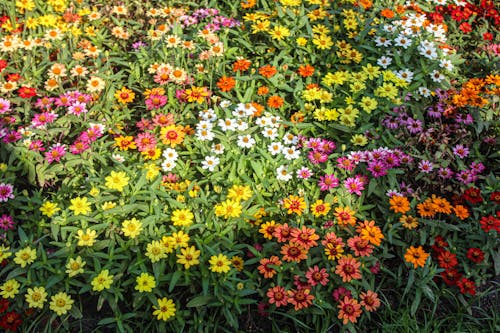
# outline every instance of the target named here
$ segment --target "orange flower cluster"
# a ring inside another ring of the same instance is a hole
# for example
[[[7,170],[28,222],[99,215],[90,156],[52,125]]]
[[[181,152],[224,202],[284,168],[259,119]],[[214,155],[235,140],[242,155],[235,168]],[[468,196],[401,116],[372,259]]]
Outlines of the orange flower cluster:
[[[484,107],[488,104],[488,100],[485,95],[492,95],[500,96],[500,75],[492,75],[487,76],[486,78],[472,78],[463,85],[460,91],[452,96],[451,102],[454,106],[461,107],[469,106]]]

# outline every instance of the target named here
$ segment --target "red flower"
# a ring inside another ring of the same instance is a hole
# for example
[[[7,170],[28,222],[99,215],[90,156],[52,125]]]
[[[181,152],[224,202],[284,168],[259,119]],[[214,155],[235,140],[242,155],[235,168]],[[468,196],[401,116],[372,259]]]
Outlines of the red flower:
[[[320,284],[324,286],[328,283],[328,273],[327,273],[325,268],[320,269],[316,264],[313,268],[309,268],[305,275],[308,280],[308,283],[313,286]]]
[[[462,276],[462,274],[458,272],[458,270],[454,268],[452,269],[448,269],[443,272],[440,273],[441,276],[446,284],[451,286],[456,285]]]
[[[22,323],[21,316],[20,314],[13,311],[12,312],[8,312],[4,315],[2,317],[0,320],[0,328],[2,328],[5,330],[9,330],[15,332]]]
[[[481,249],[477,248],[469,248],[466,255],[467,257],[467,258],[476,263],[481,263],[484,259],[484,253]]]
[[[466,201],[468,201],[473,204],[480,203],[484,200],[483,199],[481,195],[481,191],[479,189],[471,187],[466,190],[462,196]]]
[[[489,199],[492,201],[497,204],[500,204],[500,191],[496,191],[492,193],[491,194]]]
[[[0,314],[6,311],[7,311],[7,310],[9,306],[9,301],[7,299],[1,298],[0,299]]]
[[[27,87],[24,86],[18,89],[18,95],[22,98],[30,98],[36,96],[36,90],[35,88]]]
[[[481,217],[480,221],[481,227],[485,232],[490,232],[488,231],[494,230],[498,232],[500,232],[500,219],[494,217],[490,215],[490,216],[485,217]]]
[[[442,236],[439,235],[435,237],[434,244],[431,246],[433,251],[437,254],[438,254],[445,249],[444,248],[448,247],[449,245],[446,241]]]
[[[489,32],[485,32],[484,34],[483,32],[483,38],[485,41],[489,41],[493,40],[493,34]]]
[[[0,72],[7,67],[8,64],[7,61],[6,61],[2,59],[0,59]]]
[[[469,293],[472,297],[473,296],[476,294],[476,287],[474,282],[464,277],[457,282],[457,286],[460,288],[460,292],[463,294]]]
[[[445,250],[441,252],[440,252],[437,259],[438,259],[439,265],[441,268],[448,269],[455,267],[458,263],[457,259],[455,254],[450,252],[446,250]]]
[[[21,79],[21,75],[17,73],[12,73],[8,75],[7,76],[7,81],[12,82],[16,82],[20,80]]]
[[[464,22],[460,24],[459,27],[460,30],[465,33],[469,33],[473,30],[472,29],[471,25],[467,22]]]
[[[266,294],[269,299],[269,303],[274,305],[275,303],[276,307],[285,306],[288,304],[287,294],[284,288],[280,286],[276,286],[272,288],[269,288],[267,294]]]
[[[332,292],[332,296],[335,300],[337,302],[345,297],[351,298],[352,296],[351,291],[347,289],[344,287],[339,287]]]

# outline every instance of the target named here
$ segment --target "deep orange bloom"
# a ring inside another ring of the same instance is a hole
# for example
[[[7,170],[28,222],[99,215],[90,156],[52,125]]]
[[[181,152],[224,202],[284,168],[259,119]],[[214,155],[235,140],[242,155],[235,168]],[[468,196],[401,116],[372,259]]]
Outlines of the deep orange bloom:
[[[254,117],[259,117],[262,113],[264,109],[264,106],[256,102],[251,102],[252,105],[256,110],[253,114]]]
[[[266,95],[269,93],[269,88],[266,86],[262,86],[260,87],[259,87],[257,91],[257,95],[261,96]]]
[[[410,247],[406,252],[404,256],[406,262],[410,263],[414,265],[414,268],[420,267],[424,267],[426,261],[429,256],[429,253],[425,252],[422,247],[421,245],[417,248],[413,247],[415,246],[410,246]]]
[[[431,202],[435,211],[439,213],[450,214],[451,214],[452,210],[453,207],[451,205],[446,199],[432,195]]]
[[[244,9],[248,9],[253,8],[256,4],[257,1],[255,0],[248,0],[240,2],[240,6]]]
[[[282,106],[284,102],[283,98],[279,97],[281,96],[274,95],[270,97],[269,97],[267,101],[267,105],[272,108],[278,108]]]
[[[319,235],[315,234],[316,230],[313,228],[308,228],[305,226],[303,226],[302,229],[294,228],[291,231],[291,242],[293,242],[299,244],[305,248],[308,249],[314,246],[316,246],[319,244],[315,241],[319,239]]]
[[[410,204],[407,198],[403,196],[395,195],[393,195],[390,199],[389,201],[390,205],[390,209],[397,213],[401,213],[404,214],[410,210]]]
[[[294,309],[297,311],[303,308],[307,308],[308,307],[312,304],[312,300],[316,297],[310,294],[310,289],[300,289],[298,290],[289,290],[288,293],[288,301],[289,303],[294,305]]]
[[[372,220],[373,221],[364,221],[362,224],[361,222],[357,228],[358,233],[359,232],[361,238],[367,240],[372,244],[376,246],[379,246],[384,236],[381,231],[379,227],[374,224],[376,223]]]
[[[338,318],[342,320],[344,325],[348,324],[350,322],[355,323],[357,322],[357,318],[361,315],[362,311],[361,310],[361,306],[358,301],[352,298],[345,296],[338,306],[339,310]]]
[[[304,121],[304,113],[300,112],[295,112],[295,113],[291,115],[290,120],[291,122],[296,123],[300,123]]]
[[[429,200],[426,200],[426,201],[417,205],[417,209],[420,216],[423,217],[434,217],[436,213],[432,204]]]
[[[463,220],[469,217],[470,215],[469,211],[468,210],[465,206],[461,205],[455,205],[453,208],[455,215],[461,220]]]
[[[222,92],[228,92],[233,89],[236,83],[236,81],[234,78],[230,77],[222,76],[216,84]]]
[[[356,217],[354,216],[355,212],[353,211],[348,207],[337,207],[336,206],[334,215],[337,219],[338,224],[342,226],[347,226],[349,225],[354,226],[356,223]]]
[[[276,286],[268,289],[267,295],[269,299],[269,303],[274,305],[275,303],[276,307],[285,306],[288,304],[288,299],[286,290],[282,287],[280,286]]]
[[[237,59],[233,64],[233,70],[234,72],[241,71],[241,72],[245,71],[249,69],[252,62],[246,59]]]
[[[301,245],[297,243],[291,242],[289,242],[289,243],[282,246],[280,253],[283,254],[283,260],[289,262],[297,262],[297,263],[307,258],[307,250]]]
[[[261,274],[264,275],[264,278],[272,278],[277,272],[274,268],[270,267],[269,266],[269,265],[276,266],[280,266],[282,263],[278,257],[276,256],[272,256],[268,259],[269,258],[262,258],[260,261],[260,266],[258,266],[258,269]]]
[[[312,66],[308,64],[307,65],[303,65],[299,66],[298,73],[300,75],[303,77],[308,77],[313,75],[315,70],[316,69]]]
[[[377,293],[370,290],[369,289],[366,293],[364,292],[363,291],[360,295],[361,302],[360,304],[365,307],[367,311],[371,312],[377,309],[380,305],[381,304]]]
[[[380,13],[381,16],[389,19],[394,17],[395,13],[390,9],[387,8],[383,9]]]
[[[338,263],[334,272],[342,278],[343,282],[349,282],[354,279],[361,279],[361,274],[360,267],[361,263],[350,255],[344,256],[338,260]]]
[[[266,78],[270,78],[276,74],[277,73],[277,69],[273,66],[269,65],[265,65],[265,66],[259,68],[259,74],[260,74]]]

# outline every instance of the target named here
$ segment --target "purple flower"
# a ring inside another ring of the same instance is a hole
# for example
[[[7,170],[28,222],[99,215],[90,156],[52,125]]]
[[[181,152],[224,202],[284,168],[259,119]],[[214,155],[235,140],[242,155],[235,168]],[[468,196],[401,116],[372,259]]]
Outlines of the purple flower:
[[[409,118],[407,122],[406,126],[409,132],[413,134],[420,133],[422,130],[422,121],[413,119],[414,118]]]
[[[470,166],[472,172],[478,174],[482,173],[485,169],[485,167],[483,163],[479,162],[472,162]]]
[[[0,229],[2,229],[6,231],[9,230],[14,230],[14,222],[13,217],[5,214],[0,217]]]
[[[15,197],[13,193],[13,185],[10,184],[0,183],[0,202],[6,202],[10,199],[12,199]]]
[[[399,128],[399,123],[394,117],[388,116],[382,122],[382,123],[386,128],[391,129],[395,129]]]
[[[11,130],[3,137],[2,141],[5,143],[10,143],[15,142],[21,139],[22,137],[21,133],[15,130]]]
[[[387,166],[383,161],[379,160],[371,160],[368,164],[367,170],[369,170],[373,176],[373,177],[377,178],[383,176],[387,174]]]
[[[449,168],[448,167],[444,168],[441,167],[438,171],[438,176],[443,179],[448,179],[452,177],[453,175],[453,171]]]
[[[434,167],[432,163],[433,162],[431,162],[427,160],[422,160],[418,165],[419,168],[421,172],[426,173],[431,173]]]
[[[463,183],[463,184],[467,184],[472,183],[475,179],[474,174],[469,170],[462,170],[464,171],[460,171],[457,175],[456,173],[456,179]]]
[[[464,158],[469,155],[469,151],[470,152],[468,148],[460,144],[458,145],[456,145],[452,150],[454,154],[463,159]]]
[[[141,41],[138,41],[134,43],[133,42],[132,47],[135,51],[136,50],[140,48],[148,46],[147,45],[147,44]]]

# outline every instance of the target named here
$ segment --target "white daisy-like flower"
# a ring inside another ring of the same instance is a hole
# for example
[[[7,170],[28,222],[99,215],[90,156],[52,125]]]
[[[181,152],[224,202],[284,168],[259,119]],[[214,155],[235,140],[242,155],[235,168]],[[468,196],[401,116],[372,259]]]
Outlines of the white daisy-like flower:
[[[384,56],[382,56],[377,60],[377,64],[385,69],[392,63],[392,58]]]
[[[437,70],[434,70],[430,75],[432,80],[435,82],[439,83],[445,79],[445,77],[442,73]]]
[[[229,108],[227,107],[231,106],[231,102],[228,100],[225,100],[221,101],[219,105],[220,105],[221,108]]]
[[[283,140],[284,144],[289,145],[296,145],[298,142],[298,137],[294,135],[291,133],[287,133],[283,136]]]
[[[173,162],[175,162],[178,158],[178,154],[176,150],[172,148],[166,148],[162,153],[162,155],[165,159],[166,160]]]
[[[218,124],[222,131],[226,132],[227,131],[235,131],[237,126],[237,123],[235,119],[227,118],[225,119],[219,119]]]
[[[377,36],[375,39],[376,46],[381,47],[381,46],[386,47],[390,46],[392,42],[391,40],[381,36]]]
[[[263,116],[264,117],[260,117],[255,120],[256,125],[262,128],[270,125],[270,121],[269,117]]]
[[[121,163],[123,163],[125,160],[125,158],[119,154],[115,154],[117,153],[113,154],[112,153],[112,158],[117,161]]]
[[[284,181],[288,181],[292,179],[292,173],[288,171],[288,167],[286,165],[282,165],[276,169],[277,176],[275,177],[279,180]]]
[[[213,140],[215,136],[213,132],[207,129],[200,129],[196,131],[195,136],[198,140],[203,141],[211,141]]]
[[[220,161],[220,160],[218,157],[214,156],[206,156],[204,160],[203,162],[202,160],[202,168],[211,172],[213,172],[216,166],[219,165]]]
[[[216,119],[217,121],[217,116],[214,110],[210,108],[205,110],[204,110],[199,113],[199,117],[203,120],[205,121],[214,122]]]
[[[239,117],[239,118],[251,116],[256,112],[256,109],[252,104],[248,103],[239,103],[236,108],[232,113],[235,117]]]
[[[285,147],[282,149],[282,153],[287,160],[292,160],[296,159],[300,157],[300,151],[295,148],[297,147],[291,146],[289,147]]]
[[[278,132],[276,128],[264,128],[261,132],[263,136],[267,138],[274,139],[278,136]]]
[[[412,44],[412,40],[406,36],[405,36],[401,34],[399,35],[398,35],[394,41],[396,46],[400,46],[406,49]]]
[[[237,130],[240,131],[245,131],[249,127],[247,122],[246,122],[241,119],[239,119],[236,121],[237,125]]]
[[[163,171],[168,172],[174,169],[176,165],[176,163],[177,162],[166,159],[162,162],[161,166],[163,170]]]
[[[213,144],[211,148],[211,152],[215,153],[215,154],[219,155],[223,154],[225,149],[223,145],[220,143],[216,144]]]
[[[409,83],[411,83],[412,79],[413,79],[414,73],[408,69],[404,69],[404,70],[397,71],[396,74],[397,77],[404,80]]]
[[[212,130],[213,126],[214,126],[212,122],[205,120],[203,120],[196,124],[196,129],[199,130],[205,129],[206,130]]]
[[[283,148],[283,144],[282,146],[281,142],[273,142],[268,145],[268,151],[274,156],[280,153],[282,153],[281,152]]]
[[[429,88],[424,87],[420,87],[418,88],[418,92],[421,96],[425,97],[429,97],[431,94],[431,90],[427,89]]]
[[[445,69],[449,71],[452,71],[454,67],[450,60],[446,59],[442,59],[441,61],[440,59],[439,65],[440,67]]]
[[[239,147],[246,148],[250,148],[254,145],[256,141],[248,134],[246,135],[239,135],[238,137],[237,144]]]

